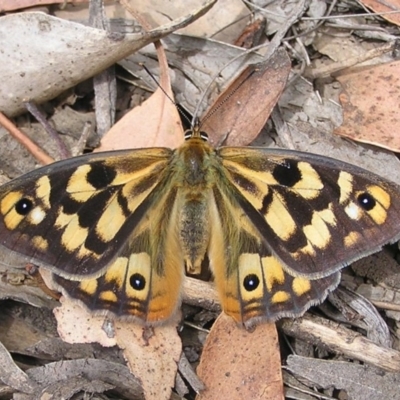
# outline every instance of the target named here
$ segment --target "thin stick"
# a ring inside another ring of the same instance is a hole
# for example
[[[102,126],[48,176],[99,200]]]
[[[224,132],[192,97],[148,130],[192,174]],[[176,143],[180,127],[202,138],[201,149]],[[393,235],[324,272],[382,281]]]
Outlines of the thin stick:
[[[50,137],[57,145],[60,155],[61,159],[65,159],[71,156],[70,151],[60,137],[56,130],[49,122],[46,118],[42,111],[38,108],[36,104],[32,102],[25,102],[24,104],[27,109],[36,119],[43,127]]]
[[[55,161],[35,143],[13,124],[12,121],[7,118],[4,114],[0,112],[0,124],[20,143],[43,165],[50,164]]]

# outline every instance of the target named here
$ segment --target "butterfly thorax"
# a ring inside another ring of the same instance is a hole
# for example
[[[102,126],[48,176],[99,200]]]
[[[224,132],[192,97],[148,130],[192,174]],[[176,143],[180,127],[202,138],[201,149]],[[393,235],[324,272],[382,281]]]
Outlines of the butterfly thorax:
[[[203,188],[209,184],[210,180],[210,156],[214,154],[214,149],[205,141],[199,138],[192,137],[185,142],[183,146],[176,150],[175,161],[177,170],[181,175],[183,185],[190,191]]]
[[[178,149],[175,155],[175,168],[180,176],[179,183],[178,197],[180,205],[179,216],[179,226],[178,230],[187,272],[191,274],[199,274],[201,271],[201,264],[208,247],[210,235],[209,210],[208,204],[214,180],[214,169],[212,165],[215,158],[215,151],[207,142],[200,138],[195,137],[191,137],[182,147]]]

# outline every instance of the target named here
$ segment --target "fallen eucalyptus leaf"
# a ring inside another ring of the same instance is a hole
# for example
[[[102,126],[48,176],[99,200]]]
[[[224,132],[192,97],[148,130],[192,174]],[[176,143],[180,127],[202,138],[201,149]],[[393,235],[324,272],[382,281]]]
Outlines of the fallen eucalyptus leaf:
[[[36,12],[7,15],[0,19],[0,74],[2,81],[0,88],[0,110],[10,117],[24,110],[23,102],[30,101],[39,103],[53,98],[65,90],[91,77],[144,46],[169,34],[174,31],[187,25],[207,12],[214,4],[216,0],[209,0],[200,8],[191,12],[185,16],[147,32],[127,34],[113,33],[88,27]]]

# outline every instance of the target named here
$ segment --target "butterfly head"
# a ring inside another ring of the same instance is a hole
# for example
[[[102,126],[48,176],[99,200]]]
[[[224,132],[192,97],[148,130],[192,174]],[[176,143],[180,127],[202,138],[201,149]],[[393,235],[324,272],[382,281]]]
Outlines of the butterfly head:
[[[209,140],[207,132],[201,131],[201,126],[200,122],[198,118],[196,118],[193,123],[191,129],[185,131],[184,136],[185,141],[187,141],[194,138],[200,139],[203,141],[208,142]]]
[[[203,132],[199,130],[187,130],[184,135],[185,142],[186,141],[187,141],[194,138],[199,139],[200,139],[205,142],[208,142],[208,137],[207,133]]]

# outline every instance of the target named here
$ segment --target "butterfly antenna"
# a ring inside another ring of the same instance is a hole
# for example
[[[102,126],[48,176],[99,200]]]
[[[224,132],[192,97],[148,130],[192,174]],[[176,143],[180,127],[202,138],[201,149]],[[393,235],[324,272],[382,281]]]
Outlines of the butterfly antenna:
[[[179,113],[186,121],[191,127],[192,125],[192,121],[188,118],[183,109],[180,105],[175,102],[175,101],[166,91],[160,84],[150,70],[146,67],[144,63],[139,63],[139,64],[148,74],[158,87],[177,109]]]

